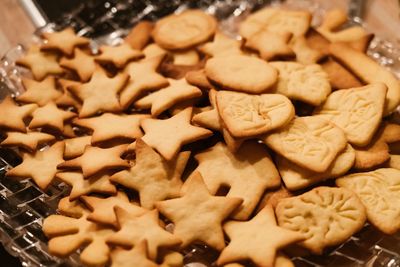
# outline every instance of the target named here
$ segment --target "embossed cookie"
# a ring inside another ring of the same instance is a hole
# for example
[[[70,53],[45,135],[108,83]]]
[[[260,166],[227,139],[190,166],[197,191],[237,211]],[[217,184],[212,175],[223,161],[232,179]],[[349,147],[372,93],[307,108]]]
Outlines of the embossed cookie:
[[[278,72],[266,62],[255,57],[240,55],[230,55],[228,56],[215,57],[208,60],[205,66],[205,71],[206,75],[209,79],[227,89],[253,94],[263,93],[269,90],[273,86],[277,79]]]
[[[359,146],[365,146],[370,142],[374,134],[378,128],[382,117],[387,89],[383,83],[376,83],[361,87],[348,89],[338,90],[329,95],[324,104],[319,107],[314,111],[314,115],[330,121],[342,129],[345,133],[347,138],[350,143]]]
[[[290,230],[302,233],[306,239],[298,244],[317,254],[322,254],[324,248],[342,243],[362,228],[366,220],[366,212],[364,206],[355,194],[351,191],[343,188],[322,187],[318,187],[299,196],[282,199],[279,201],[275,209],[278,223],[280,226]]]
[[[165,49],[185,49],[206,41],[213,35],[217,27],[217,23],[215,18],[199,10],[188,10],[178,14],[172,14],[156,22],[152,35],[155,42]]]
[[[288,97],[294,100],[299,100],[312,105],[317,106],[321,104],[327,97],[331,91],[329,80],[327,75],[318,64],[305,65],[294,62],[285,62],[271,62],[270,65],[279,71],[278,83],[276,85],[275,91]]]
[[[265,133],[285,125],[294,117],[294,107],[288,98],[279,94],[271,94],[251,95],[243,93],[226,91],[219,91],[216,96],[218,111],[228,130],[232,135],[234,137],[240,138],[253,136]]]
[[[343,131],[330,122],[318,117],[309,116],[307,117],[298,117],[292,120],[290,124],[277,131],[262,138],[267,145],[279,154],[299,165],[307,169],[317,172],[323,172],[327,170],[340,151],[346,148],[347,140]]]
[[[374,171],[361,173],[356,173],[344,176],[336,180],[336,184],[340,187],[347,188],[355,192],[365,206],[367,214],[368,221],[384,233],[388,234],[392,234],[400,230],[400,222],[399,218],[400,214],[400,190],[399,186],[400,182],[400,170],[389,168],[382,168]]]
[[[311,185],[327,179],[335,178],[345,174],[354,164],[355,160],[356,154],[355,150],[348,144],[345,149],[345,150],[339,153],[336,158],[331,164],[327,170],[321,173],[311,171],[307,169],[301,167],[291,162],[285,158],[277,154],[276,160],[276,164],[280,174],[286,186],[290,190],[297,190],[305,188]]]

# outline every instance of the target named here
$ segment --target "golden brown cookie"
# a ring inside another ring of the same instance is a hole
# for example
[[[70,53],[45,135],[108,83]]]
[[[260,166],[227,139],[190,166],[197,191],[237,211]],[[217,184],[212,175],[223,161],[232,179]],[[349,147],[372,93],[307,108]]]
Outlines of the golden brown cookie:
[[[335,60],[331,58],[328,59],[328,60],[322,63],[321,64],[322,69],[326,72],[329,78],[329,81],[333,89],[344,89],[357,87],[361,87],[362,85],[361,81],[349,71],[338,62]]]
[[[111,267],[130,267],[134,266],[147,267],[155,267],[159,266],[154,262],[148,259],[148,255],[147,240],[143,240],[137,244],[129,250],[118,248],[114,249],[111,253]]]
[[[152,22],[143,20],[143,21],[138,22],[131,30],[124,39],[124,42],[129,44],[133,49],[141,50],[150,42],[151,38],[151,33],[153,29],[154,25]]]
[[[203,45],[198,48],[201,52],[211,57],[220,55],[225,54],[225,55],[232,54],[242,54],[241,47],[242,42],[238,40],[231,38],[220,32],[217,32],[214,37],[213,41],[207,43]]]
[[[95,61],[102,63],[110,63],[114,64],[118,68],[122,68],[130,61],[136,60],[140,58],[144,57],[144,55],[141,51],[134,49],[128,44],[123,43],[117,46],[108,46],[102,45],[99,49],[101,53],[95,57]]]
[[[60,61],[60,66],[75,71],[76,73],[79,77],[82,82],[85,82],[89,80],[94,72],[96,68],[95,58],[93,56],[89,55],[80,49],[79,48],[75,48],[74,53],[74,57],[72,58],[63,57]]]
[[[62,132],[64,131],[64,122],[73,118],[78,115],[73,112],[61,110],[52,102],[50,102],[45,105],[36,109],[32,113],[32,119],[29,124],[29,129],[42,128],[46,128],[46,127]]]
[[[68,27],[63,30],[56,32],[45,32],[41,35],[48,41],[44,43],[41,48],[43,50],[55,50],[60,51],[69,56],[73,56],[74,48],[80,46],[87,46],[91,41],[87,38],[76,35],[72,27]]]
[[[270,60],[276,58],[289,58],[295,55],[289,44],[289,42],[292,36],[291,32],[272,32],[265,30],[261,30],[253,35],[247,39],[245,43],[245,47],[258,51],[261,58],[265,60]]]
[[[91,144],[91,141],[92,137],[90,136],[79,136],[81,137],[77,137],[65,139],[65,145],[64,158],[67,159],[74,158],[82,155],[84,152],[86,146]]]
[[[26,78],[22,78],[22,83],[27,91],[16,97],[16,100],[26,103],[34,103],[40,106],[43,106],[52,101],[58,98],[62,95],[62,92],[56,89],[55,77],[50,76],[46,78],[42,81],[37,81]]]
[[[24,120],[37,108],[37,104],[31,104],[19,106],[10,96],[5,97],[0,104],[0,110],[2,115],[0,117],[0,128],[7,130],[11,130],[15,131],[26,132],[26,126]]]
[[[39,145],[42,145],[43,143],[47,143],[52,141],[55,140],[55,136],[46,133],[30,131],[26,133],[16,132],[7,132],[6,134],[6,138],[2,141],[1,142],[1,146],[7,147],[21,147],[31,152],[37,149]]]

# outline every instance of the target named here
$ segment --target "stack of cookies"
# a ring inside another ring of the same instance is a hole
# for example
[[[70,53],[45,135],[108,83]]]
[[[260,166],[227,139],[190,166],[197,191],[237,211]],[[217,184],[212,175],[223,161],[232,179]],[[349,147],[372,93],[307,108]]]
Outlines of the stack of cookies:
[[[338,30],[347,20],[343,11],[333,10],[327,13],[322,24],[316,28],[310,27],[311,13],[266,7],[250,15],[238,25],[238,38],[232,38],[221,31],[215,18],[199,10],[190,10],[168,16],[154,23],[140,21],[120,45],[100,46],[96,54],[91,49],[91,40],[76,35],[72,29],[43,34],[43,43],[31,46],[16,63],[30,70],[29,76],[21,78],[25,92],[0,102],[0,127],[4,135],[0,146],[16,148],[23,162],[6,173],[9,178],[30,178],[44,191],[53,183],[63,182],[71,186],[70,195],[60,200],[57,215],[51,215],[43,221],[43,230],[49,239],[48,250],[53,255],[65,257],[80,249],[81,263],[88,266],[182,266],[185,249],[199,243],[218,252],[216,266],[294,266],[289,257],[303,250],[313,254],[322,254],[326,248],[343,243],[368,221],[383,233],[392,234],[400,230],[400,154],[400,126],[389,121],[400,101],[400,84],[393,74],[379,65],[365,54],[372,36],[359,26]]]

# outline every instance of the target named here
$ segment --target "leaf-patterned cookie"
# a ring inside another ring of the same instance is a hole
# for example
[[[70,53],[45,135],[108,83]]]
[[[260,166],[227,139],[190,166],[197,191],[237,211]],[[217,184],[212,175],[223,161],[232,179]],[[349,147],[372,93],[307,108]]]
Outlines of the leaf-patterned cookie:
[[[268,146],[281,155],[299,165],[307,169],[317,172],[322,172],[326,171],[337,155],[341,151],[345,148],[347,141],[343,131],[330,122],[318,117],[310,116],[306,117],[299,117],[292,120],[290,124],[282,128],[278,131],[274,133],[261,138]]]
[[[238,138],[259,135],[280,127],[288,123],[294,117],[294,107],[288,98],[279,94],[270,94],[252,95],[244,93],[225,91],[219,91],[216,95],[218,111],[228,130],[233,136]]]
[[[276,214],[278,222],[280,226],[304,234],[306,239],[299,244],[309,249],[314,253],[321,254],[324,248],[342,243],[350,237],[356,232],[361,229],[365,222],[366,218],[366,214],[364,206],[354,193],[344,188],[322,187],[318,187],[297,197],[285,198],[279,201],[276,207]]]
[[[347,175],[336,180],[338,186],[347,188],[355,192],[361,200],[366,208],[368,220],[381,231],[387,234],[392,234],[399,230],[400,230],[400,170],[389,168],[382,168],[370,172],[358,173]]]
[[[334,124],[343,129],[349,142],[355,145],[364,146],[369,144],[374,134],[379,127],[383,112],[387,87],[382,83],[375,83],[366,86],[348,89],[339,90],[332,93],[323,104],[313,113],[325,119],[332,121]]]

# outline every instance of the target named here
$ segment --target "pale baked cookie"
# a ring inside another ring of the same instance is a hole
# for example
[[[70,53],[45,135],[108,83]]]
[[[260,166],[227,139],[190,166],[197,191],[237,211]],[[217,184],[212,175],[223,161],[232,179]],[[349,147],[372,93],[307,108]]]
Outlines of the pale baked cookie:
[[[390,168],[392,168],[400,170],[400,155],[390,155],[390,159],[389,160],[385,165],[385,167]]]
[[[65,145],[64,158],[67,159],[74,158],[82,155],[84,152],[86,146],[91,144],[91,142],[92,136],[79,136],[81,137],[77,137],[65,139]]]
[[[285,158],[277,154],[276,160],[276,164],[283,181],[286,186],[289,190],[297,190],[305,188],[311,185],[327,179],[335,178],[345,174],[354,164],[355,160],[355,152],[353,148],[348,144],[344,151],[340,152],[334,160],[326,171],[320,173],[311,171],[305,168],[303,168],[291,162]]]
[[[76,73],[79,77],[82,82],[85,82],[89,80],[94,72],[96,67],[95,58],[94,56],[89,55],[80,49],[79,48],[75,48],[74,52],[74,56],[73,58],[63,57],[61,58],[60,62],[59,62],[62,67],[75,71]]]
[[[0,104],[0,110],[2,115],[0,117],[0,127],[1,129],[25,132],[27,131],[24,119],[29,117],[34,110],[38,107],[36,104],[31,104],[19,106],[10,96],[5,97]]]
[[[99,50],[100,50],[101,54],[96,56],[95,59],[97,62],[104,63],[110,63],[114,64],[118,68],[122,68],[130,61],[136,60],[140,58],[144,57],[144,55],[141,51],[134,49],[128,44],[123,43],[117,46],[100,46]]]
[[[39,106],[43,106],[54,100],[58,98],[62,95],[61,91],[57,90],[56,86],[55,77],[50,76],[41,81],[37,81],[26,78],[22,78],[22,83],[25,88],[25,92],[24,92],[16,97],[16,100],[26,103],[34,103]]]
[[[274,188],[280,186],[280,177],[267,151],[262,145],[255,142],[244,142],[234,155],[223,143],[218,143],[212,147],[194,156],[199,164],[195,171],[199,172],[202,176],[205,183],[211,194],[216,194],[218,190],[221,186],[229,186],[229,191],[226,196],[229,197],[237,197],[243,199],[243,204],[230,216],[236,220],[245,220],[249,218],[262,195],[267,188]]]
[[[159,265],[149,259],[148,260],[148,255],[147,240],[145,239],[139,243],[129,250],[118,248],[114,249],[111,253],[111,267],[130,267],[134,266],[147,267],[158,267]]]
[[[303,36],[297,36],[299,37],[292,38],[292,39],[289,45],[295,54],[296,56],[296,61],[303,64],[313,64],[318,62],[322,59],[323,59],[325,55],[320,51],[309,46],[305,37]]]
[[[215,18],[199,10],[188,10],[178,14],[172,14],[156,22],[152,35],[157,44],[166,49],[185,49],[206,41],[213,35],[217,27],[217,23]]]
[[[200,58],[198,52],[194,49],[188,49],[190,50],[180,51],[176,51],[172,53],[173,59],[173,64],[177,65],[186,66],[190,66],[198,64],[200,62]]]
[[[270,65],[279,71],[278,83],[276,85],[275,92],[282,94],[290,98],[290,99],[299,100],[312,105],[317,106],[324,102],[331,91],[329,80],[327,75],[320,66],[316,64],[306,65],[294,62],[287,62],[282,61],[278,62],[271,62]]]
[[[56,137],[52,135],[46,133],[31,131],[26,132],[28,133],[14,132],[6,132],[6,138],[2,141],[1,142],[1,146],[8,147],[20,147],[25,149],[31,152],[35,150],[41,145],[44,143],[47,143],[53,141]]]
[[[43,106],[38,108],[32,112],[32,119],[29,124],[29,129],[42,128],[50,128],[58,131],[59,132],[64,132],[64,123],[69,120],[77,116],[77,114],[73,112],[60,109],[52,102],[50,102]]]
[[[73,27],[68,27],[63,30],[58,32],[45,32],[41,34],[47,41],[42,45],[41,50],[53,50],[60,51],[65,54],[69,56],[73,55],[74,48],[78,46],[85,46],[91,43],[89,39],[81,36],[77,36],[74,31]]]
[[[349,142],[354,145],[363,146],[369,144],[374,134],[378,128],[382,117],[387,89],[383,83],[376,83],[361,87],[348,89],[338,90],[329,95],[325,102],[314,111],[314,115],[330,121],[339,127],[344,131]]]
[[[240,55],[231,55],[227,56],[215,57],[208,60],[205,66],[205,72],[208,78],[219,85],[230,90],[239,91],[252,94],[256,94],[263,93],[271,89],[272,85],[274,85],[277,79],[278,72],[266,62],[255,57]]]
[[[231,38],[220,32],[217,32],[214,37],[213,41],[205,44],[204,45],[199,47],[198,49],[203,53],[211,57],[220,55],[225,54],[225,55],[236,54],[242,54],[241,47],[242,42],[238,40]]]
[[[336,180],[336,184],[341,187],[348,188],[356,193],[364,205],[366,209],[368,221],[372,223],[376,227],[383,232],[387,234],[393,234],[400,230],[400,170],[389,168],[384,168],[369,172],[349,174]]]
[[[261,30],[247,39],[245,43],[245,47],[258,51],[261,58],[266,60],[270,60],[276,58],[287,58],[292,57],[295,55],[289,44],[292,34],[288,32],[279,32],[281,33],[267,31],[265,30]]]
[[[362,203],[353,192],[344,188],[318,187],[299,196],[282,199],[279,201],[275,209],[278,223],[281,227],[304,234],[305,240],[298,244],[317,254],[322,254],[324,248],[342,243],[362,228],[366,220],[366,212]]]
[[[317,172],[323,172],[327,170],[340,151],[341,151],[347,146],[347,140],[343,131],[330,122],[318,117],[310,116],[306,117],[300,117],[294,118],[290,124],[277,131],[262,138],[267,145],[279,154],[299,165],[307,169]]]
[[[233,137],[240,138],[249,137],[259,135],[286,125],[294,117],[295,111],[291,101],[283,95],[277,94],[270,94],[252,95],[243,93],[226,91],[218,91],[216,96],[218,112],[225,125]]]
[[[203,69],[199,69],[201,70],[190,71],[186,73],[185,78],[189,84],[196,86],[203,89],[208,89],[209,91],[213,87],[209,81],[205,73],[205,70]]]
[[[78,98],[73,95],[68,89],[71,86],[77,86],[81,84],[80,82],[60,78],[57,81],[60,86],[63,90],[63,94],[58,98],[54,100],[55,104],[57,104],[57,106],[66,107],[72,107],[76,109],[78,111],[81,109],[82,105]]]

